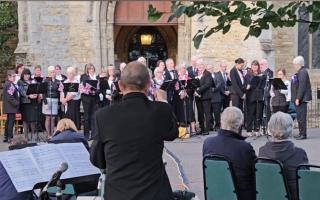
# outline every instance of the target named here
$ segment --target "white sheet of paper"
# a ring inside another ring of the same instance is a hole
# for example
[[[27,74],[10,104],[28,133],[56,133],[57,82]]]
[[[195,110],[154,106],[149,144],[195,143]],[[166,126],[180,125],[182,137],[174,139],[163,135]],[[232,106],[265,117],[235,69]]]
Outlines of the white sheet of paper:
[[[89,159],[89,154],[82,143],[64,143],[62,144],[47,144],[23,149],[4,152],[0,152],[0,160],[5,168],[13,183],[17,191],[20,192],[31,190],[35,184],[42,182],[46,182],[50,180],[53,173],[57,171],[63,162],[68,162],[68,167],[67,171],[63,173],[61,179],[64,179],[78,177],[96,174],[100,174],[100,170],[92,165]]]
[[[36,183],[42,182],[44,181],[37,167],[36,163],[31,159],[30,152],[25,150],[26,149],[22,149],[20,150],[16,150],[12,151],[2,152],[0,158],[1,162],[5,168],[13,183],[17,191],[19,192],[31,190]]]

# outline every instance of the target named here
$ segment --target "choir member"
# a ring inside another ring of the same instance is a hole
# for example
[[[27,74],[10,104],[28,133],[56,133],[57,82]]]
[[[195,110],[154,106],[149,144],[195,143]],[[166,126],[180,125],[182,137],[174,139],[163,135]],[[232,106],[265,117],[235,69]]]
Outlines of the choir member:
[[[200,81],[200,87],[195,90],[195,94],[194,94],[197,100],[198,119],[201,130],[200,133],[204,134],[208,134],[211,128],[211,126],[210,128],[212,118],[211,113],[211,102],[212,92],[213,80],[210,72],[205,69],[205,64],[204,64],[202,59],[198,59],[196,65],[198,71],[198,75],[197,77]]]
[[[42,113],[45,115],[45,126],[47,134],[46,137],[51,137],[54,131],[55,124],[55,120],[58,114],[58,104],[60,96],[60,92],[59,91],[60,81],[56,79],[56,74],[55,67],[53,66],[49,66],[48,69],[48,76],[45,80],[44,82],[48,83],[48,88],[46,92],[43,95]]]
[[[195,117],[193,107],[193,101],[194,97],[193,95],[194,91],[186,88],[187,86],[187,81],[191,79],[186,69],[186,65],[187,64],[183,63],[179,66],[178,71],[178,79],[176,91],[178,93],[179,97],[177,100],[177,118],[179,123],[186,126],[190,124],[191,135],[196,134]]]
[[[19,81],[18,82],[19,91],[21,96],[20,97],[20,110],[22,117],[24,134],[26,139],[29,140],[29,126],[31,131],[31,135],[30,140],[32,140],[32,135],[34,134],[36,126],[38,111],[38,100],[37,102],[38,95],[36,94],[27,94],[27,90],[28,90],[30,84],[34,83],[31,78],[31,73],[29,69],[24,69],[22,73],[21,72],[21,77]]]
[[[19,104],[20,104],[19,100],[19,96],[20,96],[17,88],[15,84],[14,84],[16,76],[15,72],[12,70],[8,70],[7,73],[7,79],[5,82],[3,90],[3,113],[7,114],[7,119],[5,125],[5,129],[4,138],[3,142],[10,142],[13,137],[13,131],[16,113],[18,113],[19,109]]]
[[[175,69],[175,64],[172,58],[168,58],[165,62],[166,66],[164,73],[164,82],[176,80],[178,79],[178,75],[176,70]],[[172,89],[171,87],[167,89],[167,94],[168,102],[172,107],[174,110],[175,112],[176,106],[175,104],[176,98],[180,98],[175,95],[173,88]]]
[[[190,65],[187,69],[189,75],[193,80],[197,75],[197,70],[196,63],[199,58],[198,56],[192,56],[191,61],[191,67]]]
[[[96,72],[95,68],[93,64],[90,63],[85,65],[85,74],[82,74],[80,79],[81,85],[80,83],[80,88],[81,98],[83,106],[84,112],[84,135],[86,139],[90,139],[90,130],[92,134],[93,132],[94,134],[94,115],[96,110],[97,110],[99,98],[98,97],[98,84],[91,85],[88,81],[92,80],[94,84],[95,83],[98,83],[97,79]]]
[[[37,107],[37,111],[38,115],[37,116],[36,129],[40,131],[41,133],[45,128],[45,118],[43,114],[42,113],[42,106],[43,94],[39,94],[37,100],[38,102]],[[42,75],[42,69],[40,65],[36,65],[34,68],[34,71],[32,77],[33,82],[38,83],[40,83],[44,81],[44,79]]]
[[[16,77],[15,82],[16,86],[17,84],[20,79],[22,73],[24,69],[24,65],[22,64],[17,64],[16,68],[15,69]]]
[[[80,115],[80,97],[79,86],[79,82],[76,78],[76,71],[75,67],[72,66],[67,68],[67,79],[63,82],[66,84],[62,85],[64,90],[60,90],[60,100],[64,108],[65,116],[67,118],[71,119],[75,124],[78,130],[81,126]],[[67,84],[70,83],[74,84],[74,88],[78,89],[74,91],[68,91],[68,90],[72,89],[71,87],[67,88],[63,87]],[[67,90],[68,92],[63,91]]]
[[[279,111],[286,113],[288,112],[289,105],[291,100],[291,86],[290,81],[286,79],[286,70],[282,68],[278,70],[277,71],[277,78],[280,78],[287,87],[287,89],[276,90],[272,85],[271,88],[270,92],[271,98],[271,100],[272,112],[275,113]]]
[[[126,64],[127,63],[123,62],[121,63],[120,63],[119,67],[121,73],[123,71],[126,66]]]
[[[252,72],[247,74],[246,73],[245,79],[247,83],[246,90],[246,102],[247,112],[246,125],[247,131],[249,134],[249,136],[255,135],[259,136],[259,132],[262,120],[263,115],[264,97],[264,89],[266,81],[265,80],[265,76],[262,75],[260,68],[259,62],[257,60],[253,60],[251,64],[251,68]],[[251,132],[254,131],[254,133]]]
[[[156,68],[160,67],[159,68],[160,70],[164,72],[166,66],[165,65],[164,61],[162,60],[158,60],[156,64]]]
[[[157,89],[159,89],[163,83],[164,79],[163,74],[164,72],[161,67],[156,67],[154,71],[154,75],[153,82],[155,85]]]
[[[215,123],[214,130],[216,130],[216,131],[220,129],[220,117],[221,113],[225,108],[229,106],[229,102],[230,102],[229,98],[228,79],[228,75],[226,71],[227,67],[226,63],[224,61],[220,62],[220,71],[214,73],[213,77],[215,85],[215,88],[212,89],[213,93],[212,100],[211,99],[214,118]]]
[[[106,98],[106,90],[107,89],[103,88],[104,82],[108,80],[107,75],[108,77],[108,67],[102,67],[101,69],[101,73],[99,74],[97,78],[99,81],[99,85],[100,89],[99,94],[99,107],[103,107],[109,104],[107,99]]]
[[[56,75],[56,79],[62,82],[63,82],[68,78],[66,76],[61,73],[61,66],[60,65],[56,65],[55,67]]]
[[[231,87],[230,88],[230,95],[232,103],[232,106],[238,107],[239,109],[243,111],[243,102],[245,98],[245,83],[243,73],[242,71],[244,67],[245,63],[245,61],[241,58],[239,58],[235,60],[235,66],[231,69],[230,74]]]

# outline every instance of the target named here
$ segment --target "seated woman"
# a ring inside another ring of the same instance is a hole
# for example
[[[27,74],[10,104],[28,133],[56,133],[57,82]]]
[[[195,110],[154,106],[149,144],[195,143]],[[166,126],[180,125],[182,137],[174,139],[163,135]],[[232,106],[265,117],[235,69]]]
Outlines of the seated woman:
[[[296,184],[296,169],[300,164],[304,164],[308,163],[307,153],[302,149],[294,145],[288,138],[292,135],[293,125],[293,121],[290,115],[279,111],[271,116],[268,125],[268,130],[272,136],[272,141],[268,142],[263,146],[259,150],[259,157],[264,157],[274,159],[282,162],[284,168],[284,172],[287,179],[287,182],[289,187],[289,191],[293,200],[298,199],[297,195]]]
[[[78,132],[76,127],[74,123],[71,119],[65,118],[63,119],[62,119],[58,122],[56,131],[52,138],[49,141],[49,143],[73,143],[82,142],[87,149],[89,149],[89,146],[87,140],[85,139],[83,134]]]

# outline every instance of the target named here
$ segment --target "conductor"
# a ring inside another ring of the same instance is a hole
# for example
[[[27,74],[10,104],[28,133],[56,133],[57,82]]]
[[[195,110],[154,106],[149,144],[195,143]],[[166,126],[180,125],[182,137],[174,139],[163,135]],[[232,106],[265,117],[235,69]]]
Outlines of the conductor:
[[[121,102],[117,104],[102,108],[96,112],[96,120],[97,134],[93,142],[90,154],[91,162],[100,169],[105,169],[107,180],[105,186],[105,191],[104,198],[110,200],[132,200],[136,199],[169,200],[173,200],[172,190],[162,160],[162,155],[164,144],[163,140],[170,141],[178,137],[178,131],[177,124],[172,111],[170,105],[162,102],[155,102],[149,101],[146,95],[150,84],[150,77],[147,68],[141,63],[135,61],[128,64],[123,71],[119,83],[120,88],[124,95]]]

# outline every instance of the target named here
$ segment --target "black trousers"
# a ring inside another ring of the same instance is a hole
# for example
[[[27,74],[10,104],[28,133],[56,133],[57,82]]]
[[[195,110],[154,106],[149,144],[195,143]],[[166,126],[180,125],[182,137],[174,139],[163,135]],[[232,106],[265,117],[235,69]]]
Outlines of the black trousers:
[[[270,103],[271,97],[267,97],[265,100],[266,108],[266,112],[265,110],[266,114],[267,122],[269,122],[271,115],[271,110]]]
[[[231,94],[232,107],[233,106],[238,107],[242,112],[243,110],[243,99],[240,98],[240,96],[233,94]]]
[[[80,106],[80,100],[69,100],[67,106],[68,104],[66,115],[65,113],[65,117],[71,119],[75,124],[78,130],[80,130],[81,126]]]
[[[222,111],[228,107],[230,106],[230,96],[225,96],[222,100],[222,109],[223,107]]]
[[[263,109],[264,105],[263,101],[259,101],[255,102],[251,102],[247,104],[247,110],[246,127],[248,132],[251,132],[252,130],[257,131],[261,130],[260,129],[261,124],[263,115]]]
[[[210,126],[212,118],[211,111],[211,100],[209,99],[207,100],[197,100],[198,102],[196,103],[198,112],[198,119],[200,127],[202,132],[209,132],[210,130]]]
[[[214,116],[214,127],[219,128],[220,128],[220,123],[221,113],[223,106],[222,108],[222,103],[218,102],[214,102],[216,103],[212,103],[212,108]]]
[[[299,105],[300,106],[294,106],[296,107],[297,117],[298,124],[299,130],[299,135],[306,136],[307,134],[307,104],[308,103],[304,102]]]
[[[95,111],[97,110],[97,106],[98,100],[96,96],[82,95],[82,98],[81,96],[84,112],[84,135],[86,139],[89,139],[90,135],[90,129],[93,134],[95,131],[94,123],[94,119]]]
[[[5,125],[5,129],[4,138],[7,139],[12,139],[13,137],[13,129],[14,129],[15,115],[17,114],[13,113],[7,113],[7,119]]]

